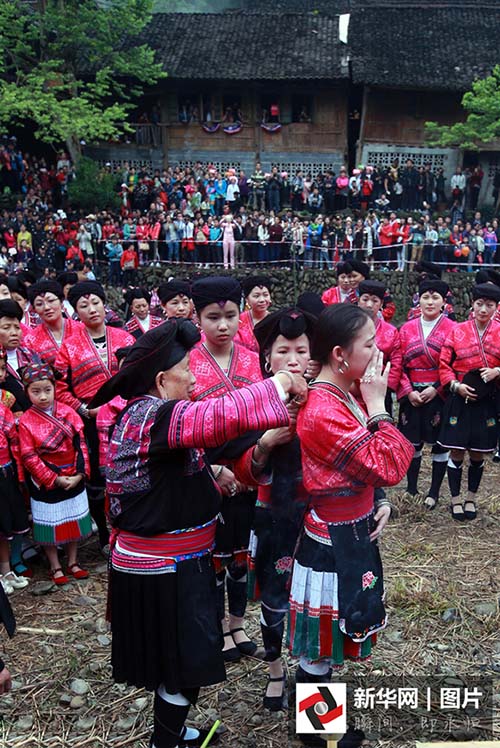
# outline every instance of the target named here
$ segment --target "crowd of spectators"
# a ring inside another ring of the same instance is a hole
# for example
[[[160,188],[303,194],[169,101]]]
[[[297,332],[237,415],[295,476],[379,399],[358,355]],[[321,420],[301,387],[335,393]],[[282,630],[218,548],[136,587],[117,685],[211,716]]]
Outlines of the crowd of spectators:
[[[385,172],[369,166],[354,169],[349,176],[346,167],[313,177],[300,171],[291,176],[275,167],[267,174],[258,162],[250,175],[230,169],[222,175],[212,164],[196,163],[193,168],[172,167],[150,173],[125,164],[115,173],[119,208],[100,207],[87,215],[72,209],[67,200],[67,186],[74,173],[67,154],[61,152],[53,165],[20,150],[14,137],[0,143],[0,191],[20,195],[15,210],[3,209],[0,219],[0,269],[10,273],[22,267],[30,269],[37,277],[51,277],[64,270],[83,270],[88,277],[97,276],[113,285],[134,281],[141,265],[183,262],[202,266],[280,263],[332,269],[338,260],[361,259],[386,270],[402,271],[408,262],[411,267],[422,259],[443,264],[444,270],[471,269],[476,265],[500,263],[500,231],[497,218],[486,221],[476,205],[483,174],[478,168],[467,173],[458,168],[447,191],[442,169],[435,175],[429,165],[416,169],[410,159],[402,169],[396,160]],[[104,170],[112,172],[111,163]]]

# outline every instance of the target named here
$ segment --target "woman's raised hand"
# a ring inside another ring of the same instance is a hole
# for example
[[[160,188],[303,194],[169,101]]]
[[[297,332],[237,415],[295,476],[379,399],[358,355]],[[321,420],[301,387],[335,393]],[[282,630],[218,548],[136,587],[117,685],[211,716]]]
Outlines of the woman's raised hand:
[[[385,411],[385,397],[387,390],[387,384],[390,371],[390,361],[384,368],[383,357],[383,353],[376,348],[360,381],[360,391],[368,411],[368,415]]]

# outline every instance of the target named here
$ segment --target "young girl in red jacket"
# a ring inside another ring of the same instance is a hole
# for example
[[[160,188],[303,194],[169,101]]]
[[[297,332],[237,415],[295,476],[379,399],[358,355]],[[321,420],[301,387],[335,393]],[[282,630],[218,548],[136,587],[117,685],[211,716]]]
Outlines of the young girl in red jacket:
[[[22,378],[28,397],[32,405],[19,419],[19,437],[21,456],[30,491],[34,541],[44,547],[50,566],[50,575],[57,586],[69,583],[69,575],[77,579],[88,578],[88,572],[80,567],[77,561],[78,542],[91,534],[91,521],[85,483],[90,471],[87,447],[85,442],[81,417],[70,407],[55,400],[55,379],[53,369],[47,364],[31,364],[23,370]],[[58,556],[57,545],[67,545],[67,558],[68,564],[66,574],[61,568]]]

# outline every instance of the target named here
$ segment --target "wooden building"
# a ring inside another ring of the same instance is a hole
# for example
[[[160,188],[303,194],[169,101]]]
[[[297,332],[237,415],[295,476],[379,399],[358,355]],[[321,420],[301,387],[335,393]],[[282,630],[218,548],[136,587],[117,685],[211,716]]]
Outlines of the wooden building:
[[[491,202],[493,177],[500,168],[500,150],[493,146],[486,152],[465,154],[458,148],[430,148],[425,138],[425,121],[452,123],[464,116],[460,99],[475,79],[488,75],[499,60],[500,0],[256,0],[246,3],[240,0],[239,9],[220,13],[158,13],[147,32],[148,42],[155,48],[168,76],[147,94],[143,103],[144,111],[157,110],[153,125],[139,121],[130,142],[87,148],[88,153],[99,160],[161,167],[169,163],[191,164],[210,161],[220,168],[234,167],[252,171],[258,160],[267,172],[273,165],[292,174],[300,168],[313,174],[347,163],[351,168],[359,162],[385,167],[398,157],[401,164],[410,156],[417,167],[430,161],[434,170],[443,168],[448,181],[458,165],[481,165],[485,174],[480,202]],[[262,126],[263,119],[280,121],[273,133]],[[235,119],[241,120],[241,127],[231,127]]]

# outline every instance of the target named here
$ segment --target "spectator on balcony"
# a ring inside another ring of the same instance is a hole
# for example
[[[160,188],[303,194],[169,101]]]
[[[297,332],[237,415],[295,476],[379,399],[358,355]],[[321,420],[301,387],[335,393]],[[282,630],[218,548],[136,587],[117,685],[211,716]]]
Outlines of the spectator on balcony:
[[[339,174],[335,181],[336,188],[335,191],[335,210],[344,210],[347,206],[349,190],[349,180],[346,169],[345,167],[341,167]]]
[[[407,159],[405,168],[400,171],[399,182],[403,189],[402,194],[402,201],[401,206],[403,210],[412,211],[417,208],[417,191],[418,173],[414,166],[414,163],[412,159]]]
[[[222,216],[224,204],[226,200],[227,194],[227,182],[218,172],[215,182],[215,213],[218,217]]]
[[[292,185],[292,209],[296,212],[302,211],[304,199],[303,197],[304,187],[303,173],[300,169],[293,178]]]
[[[251,177],[253,201],[253,206],[254,210],[264,210],[265,206],[265,175],[262,170],[260,162],[256,162],[255,170]]]
[[[466,186],[466,177],[461,168],[462,167],[457,167],[455,173],[451,178],[451,182],[450,182],[452,194],[452,205],[456,204],[462,207],[464,199]]]
[[[240,170],[239,175],[238,182],[239,198],[242,205],[245,206],[248,204],[249,194],[250,191],[247,178],[245,174],[244,170]]]
[[[318,187],[314,186],[308,198],[308,205],[311,212],[314,217],[319,214],[322,208],[323,202],[323,198],[319,191]]]
[[[280,211],[280,197],[281,181],[278,172],[277,167],[273,166],[269,177],[267,181],[267,191],[268,209],[276,214]]]
[[[236,176],[233,173],[228,180],[226,196],[227,204],[229,207],[230,212],[234,215],[238,209],[240,196],[238,181]]]

